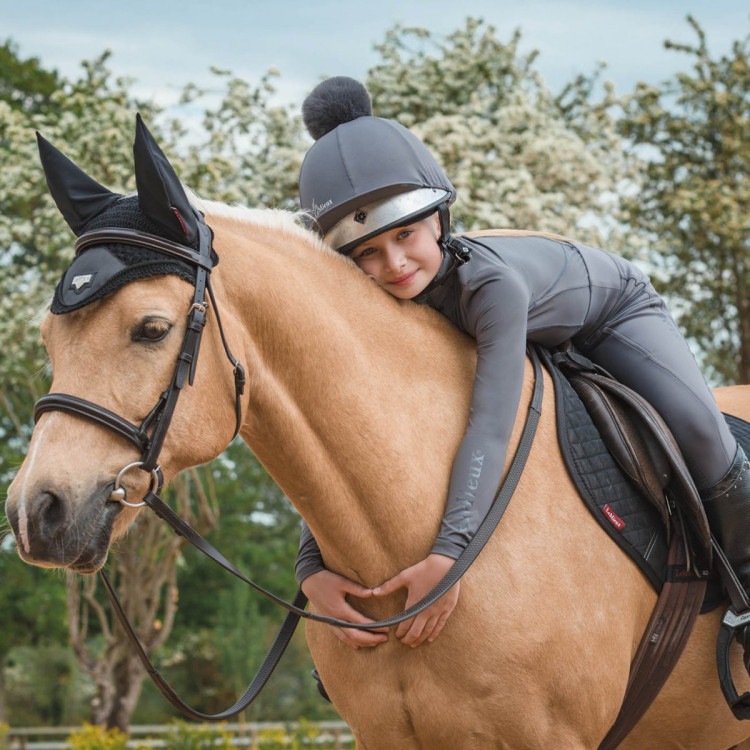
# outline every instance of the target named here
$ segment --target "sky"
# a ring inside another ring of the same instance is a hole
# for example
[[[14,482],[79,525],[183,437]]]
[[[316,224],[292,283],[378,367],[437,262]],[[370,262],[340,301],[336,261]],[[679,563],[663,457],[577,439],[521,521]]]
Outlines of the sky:
[[[38,57],[44,65],[72,78],[80,76],[80,62],[111,49],[110,67],[115,74],[136,79],[131,91],[169,108],[174,105],[184,84],[212,85],[211,65],[254,82],[272,66],[282,73],[276,83],[281,101],[299,104],[316,83],[328,75],[348,75],[362,79],[379,58],[374,48],[395,24],[425,27],[434,34],[447,35],[464,25],[467,16],[481,18],[495,27],[499,40],[508,41],[517,28],[522,32],[521,51],[539,50],[537,67],[554,92],[579,73],[592,73],[598,62],[608,63],[604,77],[614,82],[619,93],[626,93],[639,80],[657,84],[690,65],[688,56],[664,49],[664,39],[691,44],[697,38],[685,18],[692,13],[706,33],[709,48],[714,56],[728,52],[733,42],[750,34],[750,3],[746,0],[491,0],[447,1],[443,0],[205,0],[118,0],[0,0],[0,41],[10,38],[17,44],[21,57]]]

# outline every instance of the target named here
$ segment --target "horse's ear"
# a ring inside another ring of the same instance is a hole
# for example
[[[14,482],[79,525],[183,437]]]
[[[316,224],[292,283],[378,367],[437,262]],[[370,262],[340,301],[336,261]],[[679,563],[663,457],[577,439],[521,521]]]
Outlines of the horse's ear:
[[[120,198],[120,194],[114,193],[89,176],[37,132],[37,138],[40,157],[50,192],[64,218],[76,235],[80,236],[86,223]]]
[[[140,207],[146,214],[166,230],[173,239],[184,242],[186,238],[191,245],[198,236],[198,217],[192,208],[185,192],[173,168],[138,114],[136,120],[136,133],[134,145],[134,160],[136,180]]]

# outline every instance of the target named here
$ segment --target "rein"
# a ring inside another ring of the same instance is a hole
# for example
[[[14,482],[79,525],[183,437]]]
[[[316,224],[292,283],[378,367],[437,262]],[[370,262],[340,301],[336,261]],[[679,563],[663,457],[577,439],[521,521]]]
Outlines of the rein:
[[[224,350],[234,370],[235,386],[236,426],[233,438],[238,434],[242,422],[241,399],[245,383],[245,370],[229,349],[210,282],[210,271],[214,264],[211,258],[211,229],[201,221],[199,252],[156,236],[128,229],[105,229],[85,233],[76,242],[76,255],[92,246],[112,242],[134,245],[178,258],[196,266],[196,279],[193,303],[188,314],[188,325],[170,385],[139,426],[88,400],[67,394],[55,393],[42,397],[34,407],[35,422],[47,411],[60,410],[91,420],[127,439],[141,451],[141,459],[124,467],[116,477],[110,499],[130,507],[148,506],[178,534],[227,571],[288,611],[287,615],[257,673],[240,699],[229,709],[217,714],[204,714],[185,704],[153,666],[145,649],[127,618],[112,586],[103,570],[100,575],[114,611],[144,667],[165,698],[186,717],[202,721],[221,721],[237,715],[253,702],[275,669],[301,618],[340,627],[369,630],[392,626],[412,618],[429,607],[455,585],[477,557],[501,519],[518,484],[532,445],[541,411],[543,395],[543,377],[539,358],[534,346],[528,349],[534,372],[534,387],[524,428],[509,470],[489,511],[473,538],[440,582],[420,600],[397,615],[372,623],[358,624],[306,611],[307,598],[300,588],[291,603],[273,594],[246,577],[212,545],[171,509],[158,495],[164,483],[158,459],[180,392],[186,383],[193,384],[200,343],[208,309],[207,293],[215,312]],[[151,487],[140,503],[128,502],[120,481],[125,472],[136,467],[152,474]]]

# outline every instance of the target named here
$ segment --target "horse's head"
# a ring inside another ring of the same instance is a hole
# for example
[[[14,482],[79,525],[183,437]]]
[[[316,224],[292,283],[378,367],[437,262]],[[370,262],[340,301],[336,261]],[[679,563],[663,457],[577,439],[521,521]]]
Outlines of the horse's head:
[[[25,460],[9,489],[6,510],[22,559],[46,567],[69,567],[81,573],[95,572],[104,563],[111,540],[123,534],[137,512],[138,504],[151,487],[185,467],[214,458],[230,440],[235,423],[235,400],[223,393],[232,387],[230,366],[219,372],[213,365],[224,355],[219,335],[208,337],[195,385],[180,401],[162,451],[163,430],[174,408],[165,394],[192,380],[191,366],[206,314],[205,282],[216,257],[211,249],[211,232],[190,203],[171,166],[139,118],[134,149],[137,196],[120,196],[97,183],[40,137],[40,151],[50,191],[67,222],[78,237],[76,258],[63,276],[41,330],[54,372],[50,395],[37,404],[37,422]],[[173,446],[179,444],[179,463]],[[137,461],[141,465],[121,471]]]

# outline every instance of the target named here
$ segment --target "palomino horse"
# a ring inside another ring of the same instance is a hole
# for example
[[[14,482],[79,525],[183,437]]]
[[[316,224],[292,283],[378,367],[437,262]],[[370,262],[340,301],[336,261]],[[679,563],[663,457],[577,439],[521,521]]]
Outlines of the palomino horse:
[[[474,365],[472,344],[433,311],[392,298],[347,260],[331,251],[287,213],[201,203],[220,260],[211,278],[229,346],[247,369],[240,434],[313,529],[329,567],[370,587],[426,556],[439,527],[453,457],[466,423]],[[548,383],[539,429],[523,477],[501,525],[464,578],[457,608],[437,641],[411,650],[393,637],[375,649],[350,650],[324,624],[308,624],[307,637],[314,660],[336,708],[351,727],[361,749],[421,748],[596,749],[618,714],[633,657],[656,598],[651,587],[585,509],[567,475],[557,445],[552,386]],[[50,411],[37,422],[25,460],[8,492],[7,511],[22,557],[29,563],[90,573],[103,566],[111,540],[123,535],[138,511],[109,500],[115,475],[137,458],[133,446],[100,425],[63,411]],[[51,391],[79,395],[139,425],[168,384],[185,329],[194,288],[175,274],[136,280],[71,313],[47,316],[41,330],[55,373]],[[719,689],[714,656],[720,613],[702,615],[670,680],[622,747],[724,750],[750,736],[750,730],[732,716]],[[234,382],[211,311],[194,383],[180,398],[159,462],[167,480],[186,467],[214,459],[227,445],[235,428]],[[140,209],[174,236],[168,213],[191,210],[165,159],[159,166],[168,188],[151,186],[136,152]],[[61,196],[59,183],[52,193],[77,232],[97,211],[107,225],[108,195]],[[723,409],[750,418],[750,391],[736,386],[717,393]],[[404,599],[396,594],[388,600],[358,602],[373,618],[398,612]],[[130,499],[139,499],[149,489],[150,476],[132,470],[122,480]],[[525,412],[533,377],[528,367],[520,414]],[[736,648],[734,675],[745,673]]]

